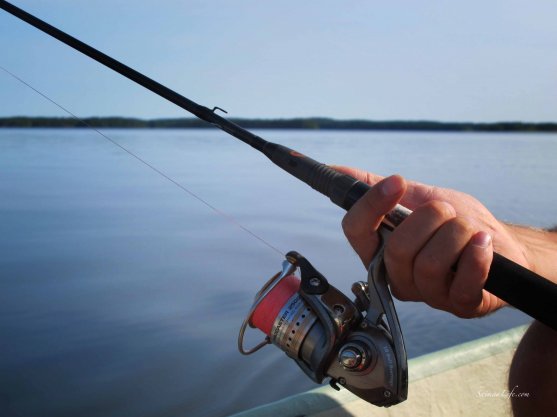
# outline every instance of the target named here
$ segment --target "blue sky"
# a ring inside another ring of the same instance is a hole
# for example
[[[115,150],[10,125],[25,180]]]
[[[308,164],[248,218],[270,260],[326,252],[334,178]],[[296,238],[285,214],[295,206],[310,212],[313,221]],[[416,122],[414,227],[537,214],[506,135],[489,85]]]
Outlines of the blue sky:
[[[43,0],[12,0],[19,6],[165,84],[200,104],[224,107],[233,117],[274,117],[321,116],[340,118],[393,119],[429,119],[451,121],[497,121],[502,120],[557,121],[557,1],[431,1],[409,2],[349,1],[243,1]],[[0,15],[0,63],[80,116],[182,117],[185,113],[180,109],[52,39],[2,11]],[[21,115],[63,115],[58,109],[0,72],[0,116]]]

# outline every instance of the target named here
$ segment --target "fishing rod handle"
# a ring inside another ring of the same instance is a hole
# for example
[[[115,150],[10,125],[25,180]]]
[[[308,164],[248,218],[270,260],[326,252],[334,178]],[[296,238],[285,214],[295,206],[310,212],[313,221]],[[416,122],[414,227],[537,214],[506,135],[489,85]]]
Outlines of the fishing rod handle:
[[[557,330],[557,284],[550,281],[495,252],[484,288],[491,293],[539,321]],[[344,209],[348,210],[367,192],[371,189],[370,185],[357,180],[349,175],[343,174],[323,164],[284,146],[268,142],[263,151],[274,163],[316,190],[329,197],[333,203]],[[412,211],[398,204],[391,212],[386,215],[383,224],[391,229],[399,225]]]

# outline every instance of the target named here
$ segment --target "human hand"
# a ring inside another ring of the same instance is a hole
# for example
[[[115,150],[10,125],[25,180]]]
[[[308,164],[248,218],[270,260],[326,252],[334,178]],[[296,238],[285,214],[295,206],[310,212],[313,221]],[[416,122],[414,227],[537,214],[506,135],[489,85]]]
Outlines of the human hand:
[[[503,301],[483,289],[490,267],[494,251],[526,267],[530,267],[524,247],[511,228],[499,221],[476,199],[465,193],[408,181],[399,176],[383,177],[357,169],[335,166],[334,168],[374,187],[352,207],[343,219],[342,226],[346,237],[367,268],[377,250],[380,240],[376,232],[384,216],[399,203],[414,211],[394,230],[386,243],[384,257],[393,295],[403,301],[423,301],[433,307],[467,318],[485,315],[505,305]]]

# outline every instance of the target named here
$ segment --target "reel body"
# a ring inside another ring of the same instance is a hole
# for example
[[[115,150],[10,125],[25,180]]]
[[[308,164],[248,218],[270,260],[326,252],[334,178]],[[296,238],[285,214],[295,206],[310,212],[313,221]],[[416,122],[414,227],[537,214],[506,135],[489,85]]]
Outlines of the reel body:
[[[317,383],[322,383],[325,378],[330,378],[329,385],[338,390],[342,386],[363,399],[378,406],[390,406],[406,400],[407,394],[407,358],[399,322],[387,282],[382,250],[375,257],[369,269],[367,282],[355,282],[351,288],[355,296],[354,302],[333,286],[302,255],[293,251],[288,253],[281,272],[272,277],[258,293],[248,315],[243,323],[239,333],[238,346],[241,353],[250,354],[270,343],[275,344],[297,363],[307,376]],[[245,350],[242,342],[247,326],[259,328],[267,334],[264,340],[253,348]],[[298,269],[300,274],[299,282],[293,275]]]

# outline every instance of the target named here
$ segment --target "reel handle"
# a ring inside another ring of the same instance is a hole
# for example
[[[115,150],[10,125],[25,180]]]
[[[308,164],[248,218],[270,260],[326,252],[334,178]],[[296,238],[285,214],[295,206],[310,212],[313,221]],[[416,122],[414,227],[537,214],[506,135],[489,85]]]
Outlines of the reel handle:
[[[544,324],[557,330],[557,284],[552,282],[495,252],[487,280],[484,287],[488,291]],[[340,173],[325,165],[291,149],[268,141],[262,151],[274,163],[297,178],[303,181],[319,192],[329,197],[333,203],[347,211],[372,187],[348,175]],[[412,211],[398,204],[391,212],[386,215],[383,225],[389,229],[393,229],[401,223]]]

